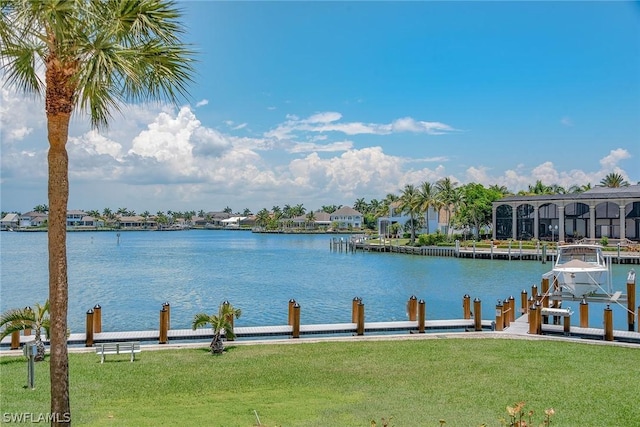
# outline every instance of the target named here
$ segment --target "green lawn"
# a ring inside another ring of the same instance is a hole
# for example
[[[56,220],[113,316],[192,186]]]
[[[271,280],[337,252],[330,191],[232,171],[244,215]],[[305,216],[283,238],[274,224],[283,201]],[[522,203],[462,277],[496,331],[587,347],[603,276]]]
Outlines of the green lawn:
[[[213,356],[205,349],[143,351],[133,364],[124,356],[113,356],[101,365],[96,354],[70,354],[71,400],[74,425],[158,426],[156,425],[258,426],[255,410],[263,426],[369,426],[374,418],[380,427],[382,418],[393,417],[390,426],[440,426],[439,419],[446,420],[448,426],[501,426],[500,418],[507,418],[506,407],[520,401],[526,402],[525,411],[534,410],[534,425],[541,425],[544,409],[554,407],[553,426],[640,426],[639,396],[640,350],[631,348],[548,341],[443,338],[424,340],[321,342],[296,345],[274,344],[229,347],[223,356]],[[49,397],[48,361],[37,364],[36,390],[26,389],[26,363],[23,358],[1,357],[1,413],[48,413]]]

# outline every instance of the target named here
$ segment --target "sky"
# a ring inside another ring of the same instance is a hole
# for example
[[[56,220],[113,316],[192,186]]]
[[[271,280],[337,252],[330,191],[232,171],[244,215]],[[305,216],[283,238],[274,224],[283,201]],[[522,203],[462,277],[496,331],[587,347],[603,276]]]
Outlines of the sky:
[[[640,182],[640,2],[507,2],[498,1],[406,2],[247,2],[181,1],[186,29],[185,39],[197,52],[196,74],[189,88],[190,97],[176,106],[155,104],[123,105],[123,114],[116,113],[107,132],[91,130],[87,116],[74,115],[68,139],[70,191],[68,209],[96,210],[125,208],[136,211],[220,211],[229,206],[234,212],[301,204],[309,211],[328,205],[353,205],[358,198],[383,200],[388,193],[399,194],[406,184],[418,185],[448,177],[460,185],[474,182],[487,186],[498,184],[516,193],[539,180],[548,185],[596,185],[609,173],[619,173],[632,184]],[[47,201],[47,139],[43,100],[28,98],[4,84],[0,89],[0,209],[24,213]]]

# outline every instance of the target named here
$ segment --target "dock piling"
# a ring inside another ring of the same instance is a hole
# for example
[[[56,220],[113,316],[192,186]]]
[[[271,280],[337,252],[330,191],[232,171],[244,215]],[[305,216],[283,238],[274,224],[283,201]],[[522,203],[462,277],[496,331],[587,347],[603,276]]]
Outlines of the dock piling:
[[[580,327],[583,328],[588,328],[589,321],[588,314],[589,310],[589,306],[588,302],[584,299],[583,299],[580,304],[580,310],[579,308],[580,318]]]
[[[528,294],[527,292],[524,288],[521,292],[521,306],[520,310],[523,315],[528,313],[528,309],[528,303],[527,305],[528,299]]]
[[[300,334],[300,305],[296,302],[293,306],[293,315],[292,334],[292,338],[299,338]]]
[[[360,300],[358,304],[358,309],[357,315],[358,313],[357,326],[357,335],[362,336],[360,335],[364,335],[365,310],[365,308],[364,303]]]
[[[168,324],[167,317],[168,313],[166,308],[164,305],[160,311],[159,322],[160,326],[159,331],[159,344],[168,344],[168,327],[167,329]]]
[[[474,300],[474,309],[473,313],[474,319],[474,330],[477,331],[482,331],[482,318],[481,301],[477,296]]]
[[[353,298],[352,303],[352,323],[357,323],[358,321],[358,312],[359,304],[362,300],[361,298],[357,296]]]
[[[498,301],[495,308],[495,327],[496,331],[503,331],[504,327],[504,323],[503,319],[504,313],[504,308],[502,303],[500,299]]]
[[[604,311],[604,339],[607,341],[613,341],[613,312],[608,303]]]
[[[10,349],[12,350],[19,349],[20,347],[20,331],[13,331],[11,335],[11,340]]]
[[[425,332],[426,310],[426,304],[424,300],[420,299],[418,302],[418,331],[419,333],[423,333]]]
[[[463,318],[466,319],[471,319],[471,305],[470,296],[466,293],[463,298]]]
[[[627,277],[627,306],[628,314],[627,312],[628,322],[628,331],[634,331],[635,327],[635,316],[634,312],[636,301],[635,303],[636,291],[636,278],[635,271],[631,268]],[[640,329],[640,323],[639,326]]]
[[[410,321],[416,321],[417,319],[417,297],[413,294],[409,299],[409,300],[407,304],[407,308],[408,316]]]
[[[288,325],[291,326],[293,325],[293,310],[296,303],[295,299],[290,299],[288,303]]]
[[[101,312],[101,306],[98,304],[96,304],[93,309],[94,311],[93,325],[93,329],[94,333],[100,333],[102,332],[101,327],[102,329]]]
[[[86,326],[85,347],[93,347],[94,321],[94,313],[93,309],[89,309],[86,314]]]

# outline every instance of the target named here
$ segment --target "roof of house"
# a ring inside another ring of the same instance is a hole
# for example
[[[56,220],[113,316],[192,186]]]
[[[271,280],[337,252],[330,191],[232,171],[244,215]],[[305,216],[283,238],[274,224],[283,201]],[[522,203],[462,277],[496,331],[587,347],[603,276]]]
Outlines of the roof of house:
[[[342,206],[342,207],[332,213],[331,216],[346,215],[359,215],[361,216],[362,214],[354,209],[348,206]]]
[[[501,199],[494,203],[502,202],[540,200],[547,200],[551,201],[556,200],[586,200],[601,199],[624,198],[640,198],[640,185],[631,185],[626,187],[613,188],[607,187],[596,187],[581,193],[558,194],[542,195],[518,195],[508,196]]]

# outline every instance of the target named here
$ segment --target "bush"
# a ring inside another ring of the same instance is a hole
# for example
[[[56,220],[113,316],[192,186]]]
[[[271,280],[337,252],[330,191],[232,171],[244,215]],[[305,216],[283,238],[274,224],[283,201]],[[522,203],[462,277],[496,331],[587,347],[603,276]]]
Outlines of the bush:
[[[445,241],[446,237],[439,230],[433,234],[421,234],[418,238],[418,242],[419,246],[429,246],[436,245]]]
[[[607,236],[603,236],[600,240],[600,244],[603,246],[607,246],[608,244],[608,238]]]

